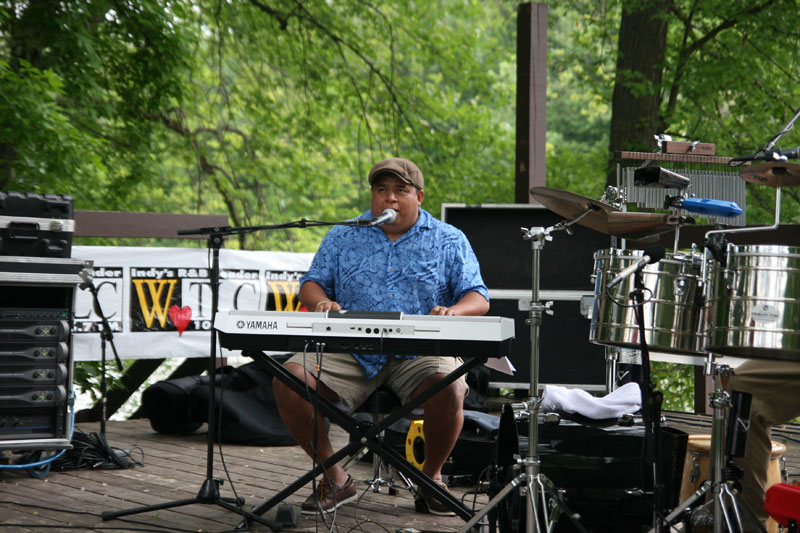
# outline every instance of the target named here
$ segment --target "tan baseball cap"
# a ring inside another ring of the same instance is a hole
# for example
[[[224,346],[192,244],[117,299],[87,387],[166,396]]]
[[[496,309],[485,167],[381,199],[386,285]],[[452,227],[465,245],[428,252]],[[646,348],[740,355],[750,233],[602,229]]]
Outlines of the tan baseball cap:
[[[424,179],[421,171],[414,163],[406,159],[400,158],[390,158],[381,161],[375,164],[370,171],[368,176],[369,184],[373,185],[375,180],[382,175],[389,174],[393,175],[421,190],[424,189]]]

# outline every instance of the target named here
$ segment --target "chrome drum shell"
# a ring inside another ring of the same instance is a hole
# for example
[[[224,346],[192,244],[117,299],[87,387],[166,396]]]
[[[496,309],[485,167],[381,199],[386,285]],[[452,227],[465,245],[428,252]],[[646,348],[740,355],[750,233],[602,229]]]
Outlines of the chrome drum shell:
[[[757,359],[776,359],[800,361],[800,248],[777,245],[738,245],[728,244],[725,268],[715,262],[709,269],[711,282],[708,293],[708,338],[705,349],[711,353]]]
[[[696,254],[675,254],[667,253],[661,261],[645,266],[642,272],[645,290],[644,297],[645,338],[650,349],[670,353],[693,355],[702,354],[704,309],[702,297],[702,257]],[[590,331],[590,341],[597,344],[636,349],[640,348],[640,337],[633,302],[628,295],[634,290],[635,276],[631,276],[607,292],[607,286],[622,270],[638,261],[645,254],[642,250],[611,249],[596,251],[594,267],[595,284],[594,301]]]

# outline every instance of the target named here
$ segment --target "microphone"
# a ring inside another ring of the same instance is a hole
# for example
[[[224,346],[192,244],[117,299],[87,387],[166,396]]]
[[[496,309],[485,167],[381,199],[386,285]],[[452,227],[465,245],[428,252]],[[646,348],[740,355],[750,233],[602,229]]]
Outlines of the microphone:
[[[638,261],[622,270],[608,285],[606,289],[611,289],[648,264],[652,264],[661,260],[665,254],[665,247],[659,243],[657,243],[645,250],[644,254]]]
[[[730,161],[785,161],[789,159],[800,159],[800,146],[784,150],[768,150],[749,155],[734,158]]]
[[[360,221],[364,227],[374,227],[379,226],[386,223],[391,223],[396,219],[398,214],[396,210],[390,208],[386,208],[382,214],[368,221]]]

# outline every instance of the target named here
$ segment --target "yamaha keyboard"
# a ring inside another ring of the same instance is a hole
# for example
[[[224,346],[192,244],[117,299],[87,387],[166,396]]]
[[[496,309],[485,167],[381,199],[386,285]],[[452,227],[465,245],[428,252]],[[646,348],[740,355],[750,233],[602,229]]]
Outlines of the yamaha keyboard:
[[[218,312],[213,326],[219,331],[220,346],[233,350],[289,351],[293,352],[316,351],[319,344],[324,351],[334,352],[397,355],[433,355],[467,357],[503,357],[509,355],[514,332],[514,321],[510,318],[487,316],[456,316],[408,315],[391,312],[370,312],[330,311],[326,313],[303,312],[244,311],[231,310]]]

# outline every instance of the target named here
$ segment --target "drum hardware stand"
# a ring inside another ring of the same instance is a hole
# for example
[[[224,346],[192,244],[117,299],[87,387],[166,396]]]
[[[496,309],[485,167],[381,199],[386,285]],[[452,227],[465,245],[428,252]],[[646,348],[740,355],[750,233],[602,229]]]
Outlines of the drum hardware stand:
[[[606,346],[606,392],[610,393],[616,390],[616,376],[618,367],[619,355],[619,351]]]
[[[552,240],[551,232],[562,230],[571,235],[572,231],[569,227],[592,211],[592,207],[569,220],[562,221],[546,229],[541,227],[523,228],[523,239],[531,241],[532,251],[532,285],[528,324],[531,328],[530,386],[528,399],[524,404],[529,417],[528,430],[528,456],[517,460],[519,465],[524,465],[524,470],[502,489],[479,511],[463,526],[459,533],[468,533],[488,513],[510,495],[515,488],[522,487],[522,495],[526,500],[526,529],[527,533],[549,532],[562,513],[568,517],[580,533],[587,533],[586,529],[580,524],[578,516],[570,511],[563,496],[549,479],[540,472],[541,463],[538,456],[538,428],[539,410],[544,397],[539,391],[539,331],[544,313],[552,314],[550,302],[542,304],[539,300],[540,268],[540,255],[546,241]],[[540,528],[539,516],[540,510],[549,513],[543,517],[545,528]]]
[[[714,389],[709,395],[709,406],[713,408],[710,462],[713,459],[713,467],[710,477],[696,492],[667,516],[665,520],[666,524],[672,524],[686,510],[711,490],[713,495],[713,515],[703,506],[693,512],[690,519],[696,525],[701,523],[713,526],[714,533],[723,533],[723,518],[728,532],[735,533],[741,532],[742,517],[737,496],[728,482],[722,479],[725,435],[725,410],[731,407],[731,397],[718,383],[719,378],[732,375],[730,367],[716,363],[714,353],[708,352],[704,373],[712,378]],[[778,228],[780,224],[781,196],[781,187],[776,187],[774,225],[768,226],[717,229],[706,232],[704,242],[705,249],[701,277],[704,295],[708,300],[708,266],[713,258],[724,265],[724,258],[716,255],[724,255],[725,234],[773,230]],[[714,244],[718,236],[722,238],[718,243],[720,248],[715,256],[709,245]],[[757,521],[751,520],[757,527],[760,532],[763,528]],[[733,517],[729,513],[728,506],[733,510]],[[725,507],[723,499],[730,504]]]
[[[743,531],[743,511],[750,511],[738,501],[738,493],[734,490],[731,481],[724,479],[723,466],[725,435],[725,414],[732,404],[730,395],[721,388],[720,378],[733,376],[733,370],[727,365],[716,363],[714,354],[708,352],[705,365],[705,374],[712,377],[714,389],[709,395],[709,405],[713,410],[712,420],[711,445],[709,460],[709,479],[704,482],[699,489],[672,511],[663,521],[668,528],[681,520],[686,511],[699,501],[705,498],[708,493],[712,494],[711,509],[704,505],[693,510],[688,518],[693,526],[702,525],[712,527],[713,533],[738,533]],[[748,520],[750,527],[756,527],[758,531],[765,532],[760,524],[753,520]]]
[[[606,351],[605,355],[606,361],[606,383],[607,393],[610,393],[617,389],[617,384],[627,376],[630,372],[627,370],[621,370],[619,364],[637,365],[641,365],[641,358],[638,350],[623,348],[612,346],[606,346]]]
[[[705,252],[706,252],[705,260],[702,264],[702,270],[701,279],[704,283],[708,278],[707,271],[708,259],[708,254],[711,253],[707,245],[715,238],[711,235],[717,235],[721,234],[724,240],[724,234],[733,233],[740,233],[760,231],[766,231],[778,229],[780,225],[781,201],[781,187],[775,187],[776,191],[775,202],[775,212],[774,223],[769,226],[762,226],[718,229],[706,232],[704,242],[706,246]]]

